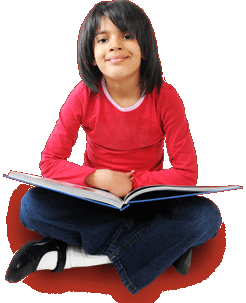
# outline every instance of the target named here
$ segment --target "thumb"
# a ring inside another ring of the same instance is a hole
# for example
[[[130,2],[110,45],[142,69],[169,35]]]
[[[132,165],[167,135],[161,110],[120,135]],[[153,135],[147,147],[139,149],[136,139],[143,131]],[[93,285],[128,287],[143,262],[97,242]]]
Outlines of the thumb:
[[[131,172],[125,173],[125,174],[128,178],[132,178],[132,175],[134,171],[133,169]]]

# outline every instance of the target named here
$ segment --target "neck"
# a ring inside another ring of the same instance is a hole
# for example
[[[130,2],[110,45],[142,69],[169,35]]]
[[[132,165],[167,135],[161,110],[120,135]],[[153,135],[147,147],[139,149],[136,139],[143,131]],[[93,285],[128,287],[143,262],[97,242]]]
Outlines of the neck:
[[[137,103],[141,96],[141,92],[140,90],[138,78],[134,79],[130,78],[121,80],[114,80],[107,78],[105,78],[107,89],[109,93],[112,98],[117,104],[123,108],[131,107],[132,106],[136,103]]]

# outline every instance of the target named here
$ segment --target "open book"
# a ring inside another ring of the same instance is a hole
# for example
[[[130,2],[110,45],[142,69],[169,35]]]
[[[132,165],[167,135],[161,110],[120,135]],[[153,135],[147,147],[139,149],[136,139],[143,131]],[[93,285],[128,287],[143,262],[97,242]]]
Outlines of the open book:
[[[41,177],[32,175],[15,172],[11,171],[8,175],[3,175],[5,177],[36,186],[44,188],[85,200],[122,210],[129,206],[132,203],[152,201],[198,195],[238,189],[243,188],[242,186],[215,186],[211,187],[197,186],[180,186],[158,185],[142,187],[132,191],[122,199],[106,191],[89,187],[82,186]]]

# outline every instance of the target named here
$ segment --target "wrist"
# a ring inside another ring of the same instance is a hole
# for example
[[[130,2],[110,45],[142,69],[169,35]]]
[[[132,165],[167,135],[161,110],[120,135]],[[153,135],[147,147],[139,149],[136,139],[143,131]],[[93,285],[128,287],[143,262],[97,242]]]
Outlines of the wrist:
[[[105,169],[96,169],[96,170],[85,178],[85,184],[90,186],[93,187],[102,189],[107,190],[108,190],[107,186],[107,182],[108,177],[107,177],[110,171]]]

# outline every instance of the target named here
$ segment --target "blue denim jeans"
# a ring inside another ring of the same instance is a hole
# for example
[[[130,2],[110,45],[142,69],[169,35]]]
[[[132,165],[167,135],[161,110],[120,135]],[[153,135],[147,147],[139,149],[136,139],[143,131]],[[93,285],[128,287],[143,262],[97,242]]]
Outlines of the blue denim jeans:
[[[126,209],[122,211],[75,198],[37,187],[28,191],[21,201],[21,222],[27,228],[35,231],[44,236],[61,240],[72,245],[82,245],[87,253],[108,255],[115,266],[124,284],[131,293],[135,294],[153,281],[166,269],[186,251],[191,247],[201,245],[211,238],[215,237],[221,223],[220,213],[216,205],[210,200],[200,196],[132,204]]]

